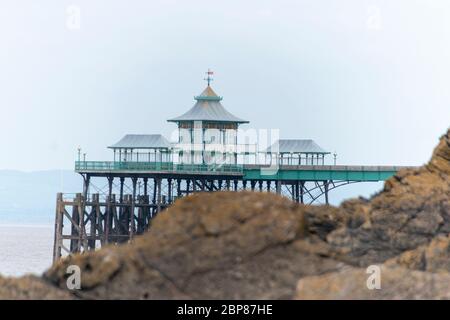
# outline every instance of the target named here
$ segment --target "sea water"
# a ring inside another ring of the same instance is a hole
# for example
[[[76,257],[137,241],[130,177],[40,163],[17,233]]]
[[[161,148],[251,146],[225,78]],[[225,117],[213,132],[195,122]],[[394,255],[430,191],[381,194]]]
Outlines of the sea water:
[[[53,226],[49,224],[50,225],[0,224],[0,275],[7,276],[19,276],[30,273],[40,275],[52,264],[53,232]]]

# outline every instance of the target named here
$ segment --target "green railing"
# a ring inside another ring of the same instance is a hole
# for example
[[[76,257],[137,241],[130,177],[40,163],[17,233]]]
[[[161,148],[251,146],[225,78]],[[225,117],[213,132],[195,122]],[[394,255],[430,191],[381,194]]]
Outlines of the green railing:
[[[244,168],[244,180],[267,180],[300,181],[298,180],[309,181],[340,180],[349,181],[385,181],[397,173],[397,172],[404,167],[360,166],[290,166],[284,166],[277,168],[274,170],[266,170],[269,168],[263,168],[255,166]]]
[[[344,166],[282,166],[273,170],[267,170],[271,167],[256,165],[244,165],[214,164],[179,164],[171,162],[123,162],[101,161],[77,161],[75,164],[75,171],[80,172],[96,172],[100,173],[105,172],[158,172],[206,174],[206,173],[217,174],[225,173],[239,175],[243,175],[243,180],[282,180],[286,181],[290,180],[295,181],[299,180],[310,181],[336,180],[359,181],[382,181],[388,179],[404,167]]]
[[[215,164],[176,164],[172,162],[122,162],[100,161],[75,161],[75,171],[96,171],[103,172],[126,171],[165,171],[177,173],[206,173],[210,172],[243,174],[243,167],[238,165],[221,164],[223,165]]]

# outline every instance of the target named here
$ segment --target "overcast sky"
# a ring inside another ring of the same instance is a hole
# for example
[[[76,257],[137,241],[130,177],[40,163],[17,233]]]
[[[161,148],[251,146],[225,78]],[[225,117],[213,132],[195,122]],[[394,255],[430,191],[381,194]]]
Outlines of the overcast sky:
[[[128,133],[162,133],[169,137],[174,125],[165,120],[182,114],[194,104],[193,96],[204,90],[204,73],[209,67],[215,71],[214,89],[223,98],[223,105],[237,116],[251,121],[250,128],[280,128],[282,138],[311,138],[324,148],[338,153],[339,164],[375,165],[379,164],[420,165],[428,160],[439,137],[450,124],[450,0],[403,0],[371,1],[359,0],[205,1],[145,0],[122,1],[2,0],[0,6],[0,107],[2,111],[0,131],[1,169],[37,170],[62,168],[72,169],[78,144],[86,151],[88,160],[108,160],[112,158],[106,147]]]

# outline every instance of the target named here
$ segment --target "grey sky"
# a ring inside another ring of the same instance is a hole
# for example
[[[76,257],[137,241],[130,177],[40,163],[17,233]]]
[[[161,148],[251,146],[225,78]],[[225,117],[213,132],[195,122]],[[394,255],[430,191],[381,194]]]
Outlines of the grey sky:
[[[27,170],[72,168],[77,146],[81,145],[89,160],[108,160],[112,157],[106,146],[117,141],[126,133],[162,133],[169,137],[174,126],[165,120],[180,115],[194,104],[193,96],[204,90],[204,73],[208,67],[215,71],[214,90],[224,97],[223,105],[237,116],[251,121],[249,126],[257,128],[280,128],[283,138],[312,138],[327,150],[337,151],[340,164],[378,164],[419,165],[427,161],[438,138],[450,124],[450,40],[450,2],[445,0],[410,0],[366,1],[362,0],[258,1],[109,1],[2,0],[0,6],[0,107],[2,111],[0,134],[2,153],[0,168]],[[70,4],[81,9],[80,30],[67,28],[67,9]]]

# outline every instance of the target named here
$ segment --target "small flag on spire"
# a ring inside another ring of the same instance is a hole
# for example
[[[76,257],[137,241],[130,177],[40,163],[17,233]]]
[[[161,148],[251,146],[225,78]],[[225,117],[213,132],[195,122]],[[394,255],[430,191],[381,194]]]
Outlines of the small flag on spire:
[[[212,70],[208,69],[207,73],[206,71],[207,76],[208,77],[203,80],[207,81],[208,86],[210,86],[210,82],[214,80],[213,79],[212,77],[214,73]]]

